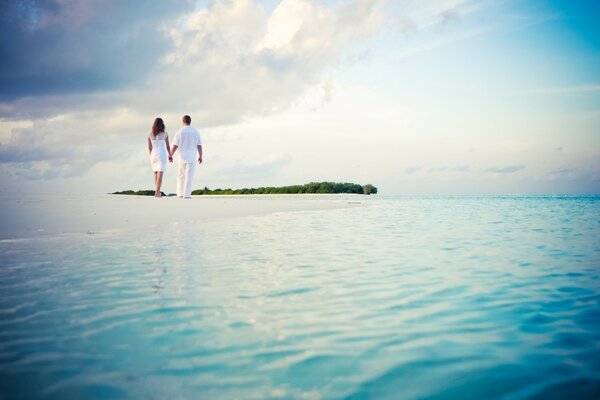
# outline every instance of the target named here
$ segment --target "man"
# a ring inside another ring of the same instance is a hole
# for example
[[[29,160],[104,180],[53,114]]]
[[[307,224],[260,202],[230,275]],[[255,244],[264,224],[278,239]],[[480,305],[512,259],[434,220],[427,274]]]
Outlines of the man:
[[[191,198],[192,185],[192,181],[195,170],[195,166],[196,160],[200,165],[202,162],[202,149],[200,133],[198,130],[190,126],[191,122],[191,116],[185,115],[182,120],[183,126],[175,135],[171,154],[168,161],[173,162],[173,156],[178,149],[180,150],[179,155],[179,170],[177,184],[177,196],[181,198]],[[197,152],[198,158],[195,157]]]

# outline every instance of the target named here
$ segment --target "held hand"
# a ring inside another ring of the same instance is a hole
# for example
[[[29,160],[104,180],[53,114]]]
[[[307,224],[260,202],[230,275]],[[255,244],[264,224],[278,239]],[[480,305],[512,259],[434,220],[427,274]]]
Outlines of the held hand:
[[[198,159],[198,163],[201,164],[202,163],[202,159],[200,156]]]
[[[170,157],[168,158],[170,163],[173,163],[173,157],[172,156],[168,156]]]

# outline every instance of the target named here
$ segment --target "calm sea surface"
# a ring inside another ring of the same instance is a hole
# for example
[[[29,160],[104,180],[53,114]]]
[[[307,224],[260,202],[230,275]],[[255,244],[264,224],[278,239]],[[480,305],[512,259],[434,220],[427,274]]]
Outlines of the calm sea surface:
[[[280,213],[192,225],[170,225],[160,232],[136,231],[0,242],[0,398],[137,399],[305,399],[569,399],[600,398],[600,197],[370,197],[348,197],[364,204],[336,210]]]

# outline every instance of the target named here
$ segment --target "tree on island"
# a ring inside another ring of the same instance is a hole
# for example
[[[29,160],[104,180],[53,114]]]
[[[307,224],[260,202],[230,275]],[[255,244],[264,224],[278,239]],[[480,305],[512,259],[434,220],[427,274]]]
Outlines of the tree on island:
[[[363,191],[365,195],[376,194],[377,194],[377,188],[374,186],[370,184],[367,184],[363,186]]]
[[[307,184],[277,187],[261,187],[255,188],[233,189],[228,188],[224,189],[210,189],[206,187],[203,189],[199,189],[192,192],[193,195],[232,195],[255,194],[377,194],[377,188],[370,184],[362,185],[351,183],[321,182],[312,182]]]

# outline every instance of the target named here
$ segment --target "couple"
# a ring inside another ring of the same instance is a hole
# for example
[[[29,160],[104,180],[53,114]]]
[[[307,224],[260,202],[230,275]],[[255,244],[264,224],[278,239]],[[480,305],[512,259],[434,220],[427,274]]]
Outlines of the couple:
[[[191,198],[192,182],[196,162],[202,164],[202,149],[200,133],[198,130],[190,126],[191,122],[191,118],[188,114],[182,117],[183,126],[175,135],[172,149],[170,148],[168,135],[162,118],[156,118],[148,138],[148,147],[155,183],[155,197],[161,197],[161,187],[163,175],[166,170],[167,160],[173,163],[173,156],[179,148],[179,170],[177,182],[177,196],[181,198]],[[196,152],[198,156],[196,159]]]

